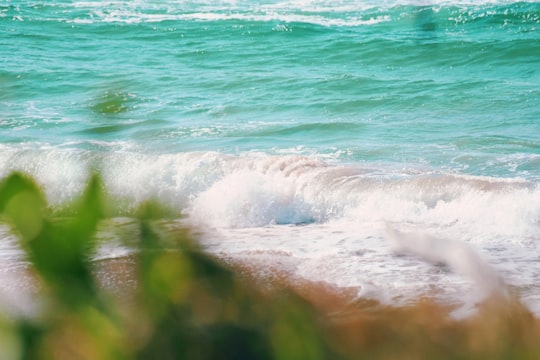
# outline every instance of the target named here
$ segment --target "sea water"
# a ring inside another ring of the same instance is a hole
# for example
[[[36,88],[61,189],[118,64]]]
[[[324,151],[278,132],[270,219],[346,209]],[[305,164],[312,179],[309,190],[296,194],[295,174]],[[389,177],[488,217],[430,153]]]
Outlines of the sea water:
[[[80,195],[91,171],[99,170],[123,220],[144,200],[157,199],[191,226],[201,229],[201,240],[207,250],[223,258],[255,264],[261,272],[279,267],[298,278],[358,289],[358,295],[393,304],[403,304],[425,296],[470,308],[500,287],[511,288],[538,316],[540,307],[540,3],[532,1],[391,0],[387,1],[356,0],[178,1],[167,0],[53,1],[4,0],[0,5],[0,178],[16,170],[32,175],[42,186],[53,209]],[[0,257],[5,267],[20,260],[12,233],[0,228]],[[124,253],[120,246],[116,252],[108,248],[101,257]]]

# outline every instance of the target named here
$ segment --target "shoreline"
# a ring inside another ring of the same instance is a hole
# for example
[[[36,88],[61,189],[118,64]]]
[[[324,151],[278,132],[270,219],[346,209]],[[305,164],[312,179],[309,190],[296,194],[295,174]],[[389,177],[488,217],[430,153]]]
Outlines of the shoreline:
[[[338,288],[327,283],[303,280],[277,263],[260,271],[261,267],[234,257],[224,257],[205,251],[191,227],[170,228],[163,220],[162,208],[156,203],[142,203],[131,223],[131,255],[93,261],[92,257],[98,249],[97,235],[100,231],[100,222],[106,218],[107,202],[99,176],[92,177],[80,198],[74,202],[72,217],[53,218],[47,211],[46,202],[38,186],[25,175],[14,173],[0,183],[0,211],[9,221],[28,262],[16,269],[24,280],[16,283],[26,286],[28,296],[35,306],[29,313],[17,314],[0,321],[0,334],[14,340],[8,350],[0,349],[0,356],[14,350],[21,354],[20,358],[85,359],[151,358],[228,359],[396,359],[514,358],[524,359],[540,357],[540,321],[514,297],[495,297],[478,305],[478,312],[469,318],[453,319],[449,308],[425,297],[408,306],[391,306],[359,297],[357,288]],[[14,304],[21,306],[22,301],[14,297]]]
[[[292,311],[306,311],[314,319],[312,325],[321,336],[319,345],[325,348],[341,359],[354,359],[361,355],[376,359],[405,358],[427,358],[435,355],[439,358],[480,357],[498,358],[511,349],[518,354],[517,359],[529,358],[527,354],[540,354],[540,345],[536,340],[540,334],[540,320],[514,298],[495,298],[478,305],[477,312],[467,317],[459,319],[451,317],[452,307],[439,304],[425,297],[413,304],[402,306],[385,305],[374,300],[358,297],[358,288],[340,288],[330,284],[299,279],[292,272],[272,266],[262,271],[253,264],[210,256],[196,249],[196,253],[223,270],[232,283],[232,288],[241,287],[241,293],[247,292],[248,308],[239,310],[250,312],[252,306],[270,310],[275,315]],[[163,250],[142,249],[130,255],[95,260],[90,263],[100,293],[119,307],[119,314],[130,323],[136,320],[130,317],[139,312],[141,291],[146,291],[140,273],[145,251],[159,258]],[[215,321],[223,316],[209,309],[230,300],[219,295],[214,299],[198,293],[195,298],[186,298],[188,308],[194,309],[203,323]],[[24,279],[17,284],[25,284],[27,294],[35,298],[51,293],[43,289],[30,264],[11,268],[16,275],[23,275]],[[182,250],[165,250],[165,256],[182,257]],[[175,283],[182,280],[170,279]]]
[[[219,263],[230,269],[239,282],[261,294],[264,302],[291,296],[297,299],[313,310],[326,340],[343,359],[354,359],[360,354],[370,354],[376,358],[392,358],[398,354],[404,358],[425,358],[426,349],[444,358],[488,356],[498,359],[506,346],[523,346],[526,352],[540,354],[540,346],[536,340],[540,334],[540,318],[536,317],[516,298],[511,295],[507,298],[493,297],[478,305],[477,311],[466,317],[458,319],[450,316],[455,307],[438,303],[427,296],[410,305],[384,305],[375,300],[357,297],[358,288],[340,288],[331,284],[300,279],[291,273],[274,267],[262,272],[251,264],[211,257]],[[136,262],[136,257],[131,255],[119,258],[100,260],[97,267],[103,276],[111,270],[116,274],[110,284],[116,288],[121,282],[133,291],[136,280],[131,271]],[[404,353],[393,347],[402,345]],[[382,355],[388,349],[394,349],[387,355]]]

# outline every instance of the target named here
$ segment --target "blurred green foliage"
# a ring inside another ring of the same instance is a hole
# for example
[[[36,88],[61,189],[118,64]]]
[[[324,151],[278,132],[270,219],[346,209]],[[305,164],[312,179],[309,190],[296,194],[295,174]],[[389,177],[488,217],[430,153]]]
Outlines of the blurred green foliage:
[[[73,216],[56,219],[51,216],[39,187],[32,180],[16,172],[0,183],[0,210],[13,226],[47,294],[46,306],[36,319],[19,319],[2,331],[3,338],[14,339],[11,347],[0,348],[0,357],[36,359],[237,359],[323,359],[325,352],[311,307],[291,294],[279,299],[266,298],[239,280],[232,271],[202,252],[195,242],[186,233],[176,232],[174,237],[161,235],[152,221],[164,211],[156,204],[146,203],[138,210],[140,233],[133,271],[138,283],[128,304],[121,303],[96,283],[91,256],[95,246],[95,232],[106,207],[101,182],[98,176],[92,177],[84,193],[73,207]]]
[[[316,285],[303,292],[284,285],[271,292],[265,291],[253,281],[204,253],[187,231],[163,232],[155,220],[162,216],[164,209],[152,202],[142,204],[137,212],[138,236],[129,269],[136,283],[127,296],[116,296],[97,282],[92,254],[96,247],[96,232],[99,222],[106,216],[107,202],[99,176],[92,176],[83,194],[71,207],[72,215],[58,218],[48,209],[43,193],[33,180],[16,172],[0,182],[0,213],[18,235],[42,289],[43,305],[38,315],[0,320],[0,359],[325,359],[470,359],[474,358],[507,359],[540,359],[540,327],[537,319],[519,305],[486,307],[477,317],[460,322],[448,320],[442,307],[427,304],[401,308],[356,306],[336,300],[337,296]]]

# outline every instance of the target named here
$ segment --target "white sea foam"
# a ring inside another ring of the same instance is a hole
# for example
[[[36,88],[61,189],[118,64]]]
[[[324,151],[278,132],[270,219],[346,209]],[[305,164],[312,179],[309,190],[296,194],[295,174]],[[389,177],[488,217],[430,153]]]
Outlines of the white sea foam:
[[[348,221],[420,223],[435,227],[467,232],[489,240],[498,237],[524,239],[535,235],[540,217],[540,192],[537,185],[520,179],[506,179],[415,171],[404,172],[398,168],[375,169],[358,165],[333,165],[317,158],[291,155],[274,156],[257,153],[235,156],[212,152],[200,152],[154,155],[127,151],[105,152],[48,147],[40,150],[4,146],[0,155],[1,175],[6,176],[11,170],[20,170],[34,176],[43,185],[51,203],[58,204],[75,196],[83,187],[91,168],[99,169],[110,192],[133,206],[152,197],[161,200],[181,212],[202,219],[210,225],[220,227],[254,227],[275,224],[321,223],[343,219]]]
[[[250,1],[222,1],[218,2],[204,1],[196,1],[179,3],[175,1],[150,1],[144,2],[119,0],[103,2],[87,2],[81,1],[68,5],[75,8],[88,10],[92,15],[88,17],[72,19],[65,19],[65,21],[83,24],[87,23],[106,22],[133,23],[194,20],[199,21],[216,21],[229,20],[291,23],[295,22],[314,24],[324,26],[361,26],[377,24],[392,19],[383,12],[396,7],[407,6],[432,6],[436,8],[442,6],[473,6],[509,4],[519,2],[514,0],[492,0],[476,1],[454,0],[396,0],[390,1],[352,0],[335,1],[323,0],[306,0],[268,1],[255,4]]]
[[[230,21],[228,20],[255,22],[272,22],[295,23],[303,23],[324,26],[352,27],[377,24],[382,22],[389,21],[391,18],[385,15],[367,17],[351,16],[344,18],[334,18],[316,14],[293,14],[274,11],[266,12],[245,13],[217,12],[212,11],[204,12],[197,12],[178,14],[154,14],[128,10],[108,11],[105,13],[98,9],[95,17],[91,19],[85,18],[80,18],[65,20],[70,23],[86,24],[98,22],[113,23],[155,23],[167,21],[200,21],[204,22],[213,21]]]
[[[142,200],[157,199],[187,216],[185,221],[202,229],[202,240],[209,251],[226,257],[257,261],[282,262],[284,254],[289,258],[290,271],[303,278],[358,288],[360,295],[392,303],[408,302],[426,293],[455,304],[473,304],[497,288],[498,278],[520,289],[524,301],[534,309],[538,309],[536,284],[540,279],[540,266],[536,255],[540,244],[540,190],[537,185],[520,179],[506,179],[448,174],[426,170],[405,170],[389,165],[372,168],[361,164],[347,165],[324,161],[318,158],[293,155],[274,156],[256,153],[235,156],[214,152],[199,152],[168,154],[148,154],[132,151],[105,152],[46,147],[39,150],[17,146],[1,145],[0,166],[2,178],[14,169],[29,173],[42,185],[51,204],[56,207],[77,196],[82,190],[92,167],[101,171],[107,191],[118,200],[121,213],[128,215]],[[415,256],[401,255],[395,251],[395,243]],[[389,222],[395,230],[390,237],[385,230]],[[449,269],[442,268],[432,261],[446,263]]]

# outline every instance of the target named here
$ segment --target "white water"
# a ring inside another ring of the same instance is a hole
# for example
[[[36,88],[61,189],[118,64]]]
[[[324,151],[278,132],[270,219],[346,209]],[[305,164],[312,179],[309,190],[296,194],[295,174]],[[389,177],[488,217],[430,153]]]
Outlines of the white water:
[[[107,191],[119,202],[119,215],[128,215],[142,201],[156,199],[187,217],[183,221],[202,230],[201,240],[209,251],[225,258],[251,262],[263,272],[275,264],[298,277],[358,289],[359,296],[374,298],[383,302],[401,304],[413,301],[423,295],[458,306],[457,314],[466,313],[477,303],[496,292],[506,292],[510,287],[536,314],[540,314],[540,267],[538,248],[540,241],[540,191],[536,185],[525,180],[467,176],[436,172],[425,169],[399,169],[382,163],[377,169],[360,165],[339,165],[312,157],[290,156],[271,156],[257,153],[233,156],[213,152],[156,155],[127,152],[104,153],[58,149],[36,150],[6,149],[0,156],[1,177],[14,170],[23,171],[34,177],[43,187],[53,208],[74,198],[82,191],[91,166],[102,174]],[[3,245],[0,252],[5,265],[23,261],[10,235],[3,231]],[[108,244],[97,256],[122,256],[127,251],[120,246]],[[115,239],[114,233],[106,230],[104,237]]]

